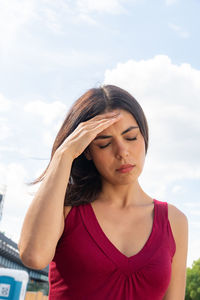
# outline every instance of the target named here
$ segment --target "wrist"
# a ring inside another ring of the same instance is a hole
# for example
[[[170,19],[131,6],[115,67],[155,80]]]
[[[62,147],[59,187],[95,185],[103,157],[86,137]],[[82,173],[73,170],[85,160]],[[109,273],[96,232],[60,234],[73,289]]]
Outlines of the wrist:
[[[74,159],[73,155],[70,151],[69,149],[63,149],[59,147],[55,152],[54,155],[57,159],[62,160],[67,160],[67,161],[72,163]]]

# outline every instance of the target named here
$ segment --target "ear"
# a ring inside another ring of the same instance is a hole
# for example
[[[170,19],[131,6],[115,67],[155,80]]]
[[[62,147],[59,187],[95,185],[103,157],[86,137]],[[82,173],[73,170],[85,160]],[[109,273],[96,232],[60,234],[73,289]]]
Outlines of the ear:
[[[86,158],[86,159],[91,160],[92,160],[92,158],[89,148],[86,148],[85,152],[84,150],[84,154]]]

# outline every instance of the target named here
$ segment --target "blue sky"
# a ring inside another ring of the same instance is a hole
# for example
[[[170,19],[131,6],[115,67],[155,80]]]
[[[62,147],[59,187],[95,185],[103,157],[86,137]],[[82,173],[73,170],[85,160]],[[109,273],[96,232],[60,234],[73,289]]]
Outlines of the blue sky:
[[[76,0],[72,1],[60,0],[16,0],[4,1],[0,0],[0,188],[6,190],[1,228],[8,236],[18,242],[23,219],[38,186],[29,188],[24,183],[37,177],[47,165],[54,139],[68,109],[77,98],[88,89],[104,83],[116,84],[132,93],[142,106],[148,119],[150,131],[150,141],[149,150],[140,182],[144,190],[154,198],[174,204],[187,215],[189,222],[189,242],[188,265],[200,257],[200,203],[199,198],[200,162],[199,158],[200,144],[199,140],[200,128],[199,114],[200,110],[200,48],[199,35],[200,21],[199,17],[200,5],[199,0],[162,0],[158,1],[136,0]]]

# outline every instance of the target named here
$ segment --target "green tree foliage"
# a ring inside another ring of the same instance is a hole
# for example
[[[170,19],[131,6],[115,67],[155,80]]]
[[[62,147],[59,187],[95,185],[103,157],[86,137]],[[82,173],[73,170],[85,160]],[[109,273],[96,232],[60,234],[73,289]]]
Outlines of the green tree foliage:
[[[27,291],[41,291],[44,295],[48,295],[49,289],[49,287],[48,282],[37,282],[32,280],[30,281],[29,282],[27,287]]]
[[[192,268],[187,268],[187,274],[186,287],[186,291],[185,300],[200,300],[200,258],[192,263]]]

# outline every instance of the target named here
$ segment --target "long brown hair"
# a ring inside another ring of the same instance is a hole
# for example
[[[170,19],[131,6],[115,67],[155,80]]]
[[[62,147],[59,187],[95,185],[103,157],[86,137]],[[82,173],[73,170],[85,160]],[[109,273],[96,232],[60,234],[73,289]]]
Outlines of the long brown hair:
[[[103,85],[97,88],[92,88],[86,91],[72,106],[67,114],[54,142],[51,153],[51,157],[48,165],[42,174],[35,180],[28,185],[32,185],[42,181],[44,178],[50,163],[56,150],[71,133],[75,130],[79,123],[84,122],[98,115],[108,111],[111,111],[118,108],[125,110],[132,114],[136,121],[143,136],[145,144],[145,152],[147,155],[149,134],[147,121],[144,112],[140,105],[132,95],[123,89],[113,85]],[[92,160],[88,160],[83,153],[75,159],[72,164],[71,171],[68,184],[66,189],[64,205],[67,206],[71,205],[74,206],[94,201],[97,197],[101,190],[101,177]]]

